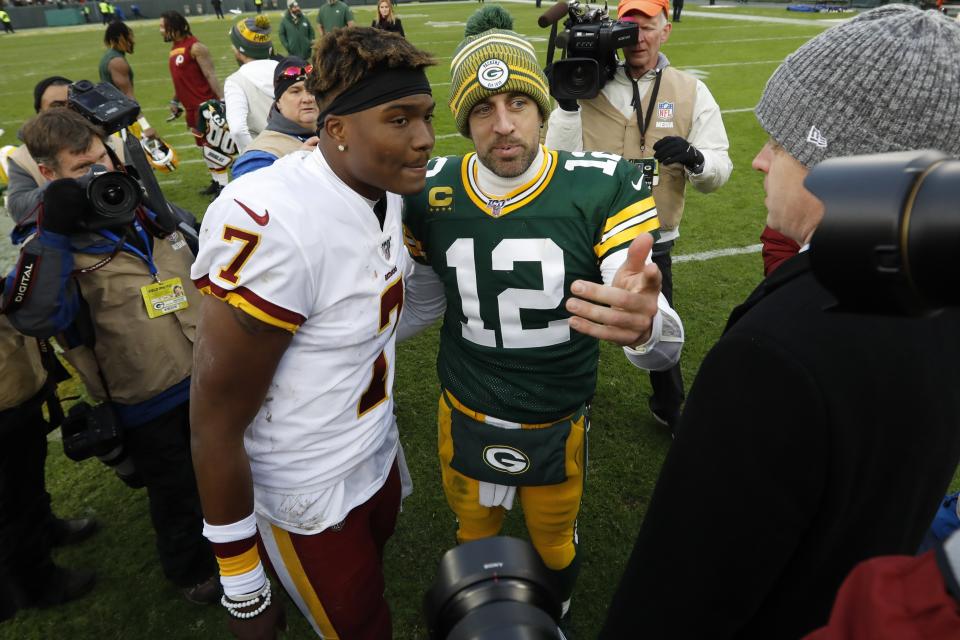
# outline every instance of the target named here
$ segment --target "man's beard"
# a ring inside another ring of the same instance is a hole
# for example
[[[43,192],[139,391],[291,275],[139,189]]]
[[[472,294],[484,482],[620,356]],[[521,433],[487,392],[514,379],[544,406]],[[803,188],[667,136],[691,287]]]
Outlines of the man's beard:
[[[523,174],[531,165],[536,157],[538,150],[538,145],[528,145],[520,141],[507,139],[496,142],[489,150],[483,153],[477,152],[481,163],[499,177],[512,178]],[[519,156],[510,160],[504,160],[497,157],[492,148],[505,143],[521,147],[523,151]]]

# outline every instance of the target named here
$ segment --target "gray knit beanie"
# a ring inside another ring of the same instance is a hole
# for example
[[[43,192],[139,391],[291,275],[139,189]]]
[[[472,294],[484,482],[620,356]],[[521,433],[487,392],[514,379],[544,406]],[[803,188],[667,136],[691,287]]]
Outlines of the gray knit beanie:
[[[755,112],[762,127],[788,153],[809,168],[828,158],[906,150],[936,149],[960,158],[960,24],[935,11],[923,11],[908,5],[887,5],[863,14],[816,37],[788,57],[769,80]]]

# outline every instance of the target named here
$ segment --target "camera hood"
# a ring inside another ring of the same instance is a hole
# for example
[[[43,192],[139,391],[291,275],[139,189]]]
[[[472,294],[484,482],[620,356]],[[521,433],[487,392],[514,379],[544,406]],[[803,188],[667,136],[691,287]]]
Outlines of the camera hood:
[[[555,584],[536,552],[529,543],[515,538],[500,536],[478,540],[458,546],[444,554],[440,563],[436,580],[424,597],[424,607],[431,639],[461,639],[556,638],[557,623],[561,613],[560,597]]]
[[[956,284],[960,277],[960,268],[955,259],[956,249],[960,244],[960,162],[938,151],[910,151],[829,159],[815,166],[805,180],[805,187],[823,202],[825,213],[811,240],[811,265],[816,278],[837,298],[841,309],[862,312],[921,314],[942,306],[959,303]]]

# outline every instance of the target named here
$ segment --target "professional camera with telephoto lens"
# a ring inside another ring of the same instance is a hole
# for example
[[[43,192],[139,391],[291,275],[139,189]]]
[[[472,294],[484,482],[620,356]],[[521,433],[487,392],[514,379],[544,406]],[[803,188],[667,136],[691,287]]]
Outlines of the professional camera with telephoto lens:
[[[558,100],[590,99],[596,97],[607,81],[613,78],[618,65],[617,50],[638,43],[639,27],[636,23],[611,20],[606,6],[593,8],[576,0],[566,3],[559,3],[545,14],[538,22],[542,28],[553,22],[548,50],[547,71],[551,95]],[[563,32],[556,34],[556,14],[565,10],[566,18]],[[558,48],[561,52],[561,59],[552,63],[554,53]]]
[[[126,156],[124,171],[107,171],[105,167],[96,164],[80,181],[91,207],[78,225],[88,232],[132,223],[140,206],[145,205],[155,216],[150,220],[159,235],[163,236],[180,230],[195,255],[198,247],[197,222],[192,214],[166,201],[140,142],[135,136],[127,135],[126,128],[135,123],[140,112],[139,104],[108,83],[94,84],[86,80],[79,80],[68,87],[68,106],[109,135],[121,132]]]
[[[430,640],[557,640],[563,637],[558,627],[561,611],[560,597],[555,585],[537,553],[528,542],[514,538],[499,536],[479,540],[460,545],[445,553],[441,560],[436,579],[424,597],[424,608]]]
[[[828,159],[815,166],[805,180],[805,187],[824,203],[825,214],[811,240],[811,266],[815,276],[838,300],[838,310],[868,313],[920,315],[934,313],[943,307],[960,305],[960,263],[956,259],[960,236],[960,161],[937,151],[928,150]]]
[[[137,208],[143,203],[143,187],[128,174],[117,171],[108,171],[103,165],[93,165],[89,173],[78,180],[85,191],[90,207],[79,221],[79,226],[88,231],[120,227],[133,222]]]

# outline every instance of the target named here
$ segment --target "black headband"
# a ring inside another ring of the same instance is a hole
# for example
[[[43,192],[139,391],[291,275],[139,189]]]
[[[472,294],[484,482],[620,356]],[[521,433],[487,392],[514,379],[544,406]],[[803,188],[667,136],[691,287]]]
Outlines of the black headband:
[[[61,76],[53,76],[44,79],[37,83],[34,89],[34,106],[36,114],[40,112],[42,97],[44,93],[50,86],[57,85],[68,85],[72,83],[72,81]]]
[[[319,119],[321,127],[326,115],[350,115],[401,98],[418,94],[433,95],[424,69],[396,68],[380,68],[372,71],[338,95],[320,114]]]

